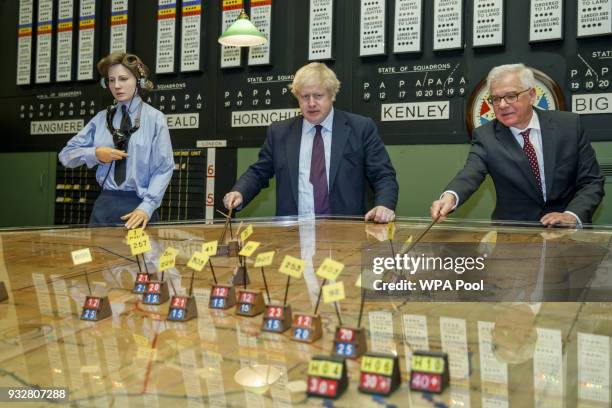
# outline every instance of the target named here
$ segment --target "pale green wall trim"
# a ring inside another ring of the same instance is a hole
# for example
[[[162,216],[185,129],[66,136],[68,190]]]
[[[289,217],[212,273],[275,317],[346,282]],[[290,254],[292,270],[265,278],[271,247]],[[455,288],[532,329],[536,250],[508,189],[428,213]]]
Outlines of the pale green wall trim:
[[[431,202],[438,197],[446,185],[464,164],[470,145],[414,145],[388,146],[387,149],[398,175],[400,190],[399,200],[396,212],[402,216],[428,216]],[[456,213],[454,217],[478,219],[489,219],[494,206],[495,190],[489,177],[480,188]],[[249,206],[239,213],[240,217],[272,216],[275,211],[275,185],[273,179],[269,188],[261,192]],[[594,220],[596,224],[612,224],[612,178],[608,178],[606,185],[607,195],[596,213]],[[250,164],[256,161],[259,149],[255,148],[238,149],[238,175],[242,174]],[[600,163],[612,163],[612,142],[595,142],[593,145]]]

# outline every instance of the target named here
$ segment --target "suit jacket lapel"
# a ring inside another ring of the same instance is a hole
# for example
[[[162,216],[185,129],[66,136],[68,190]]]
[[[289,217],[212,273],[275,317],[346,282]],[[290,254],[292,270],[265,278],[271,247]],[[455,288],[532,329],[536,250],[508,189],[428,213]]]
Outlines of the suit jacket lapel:
[[[287,164],[291,182],[291,190],[297,209],[298,205],[298,196],[299,174],[299,156],[301,140],[302,124],[303,119],[300,115],[299,120],[295,120],[291,126],[290,131],[285,144],[286,150]]]
[[[514,163],[518,166],[525,177],[528,181],[530,187],[528,190],[533,197],[542,202],[543,198],[537,185],[537,182],[525,154],[509,129],[499,122],[496,122],[495,127],[495,136],[512,157]]]
[[[537,111],[539,117],[542,137],[542,145],[544,162],[546,193],[547,198],[549,198],[554,179],[555,174],[554,170],[556,165],[556,157],[557,127],[548,114],[544,111]]]
[[[329,189],[331,191],[338,172],[344,151],[345,145],[348,139],[351,130],[347,124],[347,119],[343,112],[338,110],[334,110],[334,117],[332,129],[331,157],[330,164]]]

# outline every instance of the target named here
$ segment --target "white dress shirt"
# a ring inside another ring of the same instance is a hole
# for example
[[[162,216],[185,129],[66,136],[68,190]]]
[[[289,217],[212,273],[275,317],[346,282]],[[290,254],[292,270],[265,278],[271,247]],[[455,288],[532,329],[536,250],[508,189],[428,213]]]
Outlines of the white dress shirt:
[[[315,125],[303,118],[299,158],[298,208],[298,216],[315,216],[314,196],[312,183],[310,181],[310,171],[313,141],[316,132]],[[329,178],[331,154],[331,144],[334,110],[332,107],[329,114],[320,124],[322,126],[321,133],[323,140],[325,155],[325,161],[328,190],[329,188]]]

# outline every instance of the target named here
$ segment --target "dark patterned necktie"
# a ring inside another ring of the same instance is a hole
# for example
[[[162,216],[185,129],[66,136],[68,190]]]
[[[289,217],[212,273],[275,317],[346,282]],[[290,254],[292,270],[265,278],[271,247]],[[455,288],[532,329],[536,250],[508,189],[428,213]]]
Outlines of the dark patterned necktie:
[[[115,164],[114,179],[117,186],[121,185],[125,181],[126,175],[126,166],[127,158],[122,158],[124,159],[114,161]],[[120,131],[126,138],[132,126],[129,114],[125,105],[121,106],[122,113],[122,117],[120,125]],[[127,152],[127,147],[129,138],[127,138],[125,145],[125,149]]]
[[[317,124],[315,127],[316,130],[313,142],[312,151],[310,171],[310,181],[313,187],[315,211],[315,215],[325,215],[331,213],[330,208],[325,159],[325,150],[321,132],[322,126]]]
[[[535,150],[533,146],[530,141],[530,129],[528,129],[523,132],[519,133],[523,136],[524,142],[523,150],[529,162],[531,168],[535,176],[539,190],[542,192],[542,185],[540,171],[538,162]]]

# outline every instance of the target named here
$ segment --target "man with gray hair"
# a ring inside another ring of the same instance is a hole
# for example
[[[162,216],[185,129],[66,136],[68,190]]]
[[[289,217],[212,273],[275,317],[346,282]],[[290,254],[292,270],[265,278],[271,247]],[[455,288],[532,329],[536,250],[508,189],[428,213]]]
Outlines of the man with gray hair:
[[[496,119],[474,130],[471,149],[464,167],[449,184],[439,199],[433,202],[430,211],[432,219],[445,219],[447,215],[464,202],[475,192],[489,173],[494,183],[496,192],[496,206],[492,215],[493,220],[505,220],[538,222],[545,226],[562,226],[573,227],[592,222],[592,216],[604,195],[603,184],[604,180],[593,150],[581,124],[579,115],[568,112],[536,110],[533,105],[536,100],[536,92],[533,71],[521,64],[509,64],[493,68],[487,78],[489,96],[488,101],[493,107]]]
[[[296,72],[291,89],[299,104],[302,116],[275,123],[268,128],[266,139],[260,151],[258,161],[250,166],[224,198],[224,204],[228,209],[239,208],[247,204],[264,188],[268,186],[270,177],[276,176],[276,214],[280,216],[291,215],[307,216],[324,215],[357,215],[376,222],[383,223],[393,221],[398,192],[396,174],[381,138],[372,119],[335,109],[333,105],[340,84],[334,72],[323,63],[310,63]],[[366,208],[366,182],[374,189],[374,208]]]

